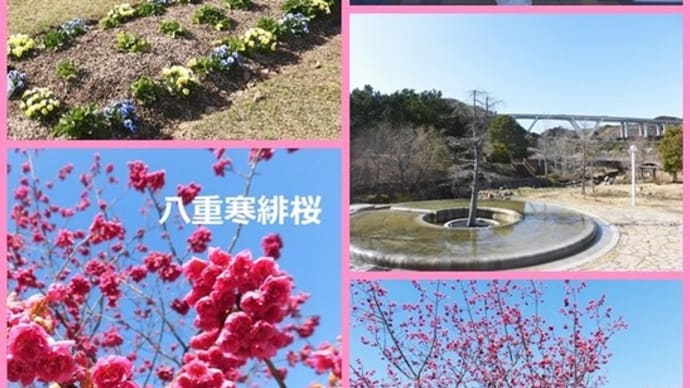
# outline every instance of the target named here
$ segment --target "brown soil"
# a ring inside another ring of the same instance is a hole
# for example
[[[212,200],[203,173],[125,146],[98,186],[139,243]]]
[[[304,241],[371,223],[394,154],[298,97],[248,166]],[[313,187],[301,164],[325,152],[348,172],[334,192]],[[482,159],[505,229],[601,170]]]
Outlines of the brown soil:
[[[195,9],[210,5],[223,8],[223,1],[209,0],[201,4],[172,6],[161,16],[139,18],[109,30],[100,30],[93,19],[91,31],[79,38],[67,49],[56,52],[43,50],[33,57],[20,61],[10,60],[10,65],[27,74],[28,87],[48,87],[62,102],[63,110],[76,105],[94,104],[104,107],[117,100],[131,98],[130,85],[138,78],[145,75],[160,79],[161,68],[173,65],[185,65],[193,57],[207,55],[215,46],[213,42],[229,36],[238,36],[251,27],[263,16],[280,17],[283,0],[253,0],[256,5],[251,11],[230,10],[225,13],[233,20],[231,31],[215,31],[211,26],[194,24],[191,19]],[[281,72],[281,67],[298,62],[302,51],[324,43],[329,37],[340,33],[339,19],[336,15],[311,23],[309,35],[281,43],[277,52],[244,59],[244,69],[235,69],[228,74],[212,74],[202,82],[201,88],[188,98],[166,97],[150,109],[137,105],[137,113],[140,118],[139,130],[133,136],[125,132],[111,134],[113,138],[169,139],[181,122],[199,119],[203,114],[226,108],[232,104],[233,95],[250,84]],[[19,108],[19,102],[15,100],[9,103],[9,137],[15,139],[51,139],[51,123],[44,124],[25,118]],[[151,45],[147,53],[120,53],[115,48],[115,36],[120,30],[143,36]],[[75,61],[81,71],[78,80],[66,84],[56,76],[55,65],[65,59]],[[158,31],[160,20],[177,20],[189,34],[183,38],[173,39]]]

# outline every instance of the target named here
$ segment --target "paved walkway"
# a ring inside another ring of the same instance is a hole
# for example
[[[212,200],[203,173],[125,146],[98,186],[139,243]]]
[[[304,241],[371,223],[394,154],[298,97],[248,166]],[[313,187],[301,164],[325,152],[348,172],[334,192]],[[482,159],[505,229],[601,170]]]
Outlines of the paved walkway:
[[[582,270],[665,271],[682,271],[682,185],[664,185],[642,184],[638,193],[636,208],[631,206],[630,193],[630,185],[597,186],[597,198],[592,197],[589,187],[587,197],[582,196],[579,188],[551,189],[522,189],[514,192],[513,199],[531,199],[568,207],[592,214],[616,226],[620,234],[620,240],[611,251],[576,268]]]

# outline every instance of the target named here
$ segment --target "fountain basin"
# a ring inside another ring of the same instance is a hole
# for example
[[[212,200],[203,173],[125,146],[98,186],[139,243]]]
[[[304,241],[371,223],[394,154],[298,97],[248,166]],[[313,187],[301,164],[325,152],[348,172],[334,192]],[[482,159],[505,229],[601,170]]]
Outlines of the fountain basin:
[[[385,269],[434,270],[499,270],[538,265],[569,257],[585,250],[592,245],[600,233],[599,226],[592,218],[584,214],[552,205],[538,203],[514,201],[480,201],[478,216],[494,224],[483,228],[451,228],[466,216],[468,204],[467,200],[444,200],[415,202],[395,205],[388,208],[369,209],[352,214],[350,222],[351,229],[350,254],[352,262]]]
[[[509,226],[522,220],[522,214],[515,210],[492,207],[494,208],[486,207],[478,208],[476,214],[476,225],[472,227],[467,227],[467,221],[469,213],[469,208],[463,208],[440,209],[422,215],[422,220],[433,225],[441,225],[445,228],[461,229],[470,228],[487,228]]]

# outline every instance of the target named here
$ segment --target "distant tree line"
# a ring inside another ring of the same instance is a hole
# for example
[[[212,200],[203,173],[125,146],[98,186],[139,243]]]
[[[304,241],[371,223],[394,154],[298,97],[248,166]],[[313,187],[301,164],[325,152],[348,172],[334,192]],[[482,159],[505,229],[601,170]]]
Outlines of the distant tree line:
[[[385,94],[374,90],[372,86],[367,85],[362,89],[356,89],[351,92],[350,101],[350,122],[351,136],[355,137],[362,132],[376,127],[382,123],[386,123],[395,129],[407,126],[433,128],[448,136],[464,136],[470,119],[464,110],[465,106],[457,101],[443,98],[441,92],[436,90],[417,92],[411,89],[405,89],[389,94]]]
[[[493,163],[510,163],[514,159],[527,158],[529,142],[524,129],[512,117],[494,114],[483,101],[466,104],[453,98],[444,98],[441,92],[435,90],[418,92],[411,89],[404,89],[388,94],[381,93],[369,85],[351,92],[350,110],[351,156],[351,184],[354,191],[379,192],[394,192],[404,197],[411,197],[420,194],[420,188],[448,178],[448,168],[454,164],[470,162],[479,154],[481,159]],[[483,152],[470,152],[479,139]]]

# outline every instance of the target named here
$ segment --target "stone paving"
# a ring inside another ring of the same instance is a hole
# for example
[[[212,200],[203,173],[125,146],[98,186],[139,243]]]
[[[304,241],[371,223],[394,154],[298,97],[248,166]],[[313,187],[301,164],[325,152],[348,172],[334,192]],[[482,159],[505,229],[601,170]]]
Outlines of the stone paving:
[[[641,184],[637,197],[637,206],[631,207],[630,185],[597,186],[595,199],[589,187],[585,198],[579,188],[543,189],[521,189],[514,191],[513,199],[536,200],[572,208],[594,215],[615,226],[620,234],[619,241],[610,251],[599,257],[578,266],[575,270],[600,270],[645,271],[682,271],[682,185],[665,185]]]

